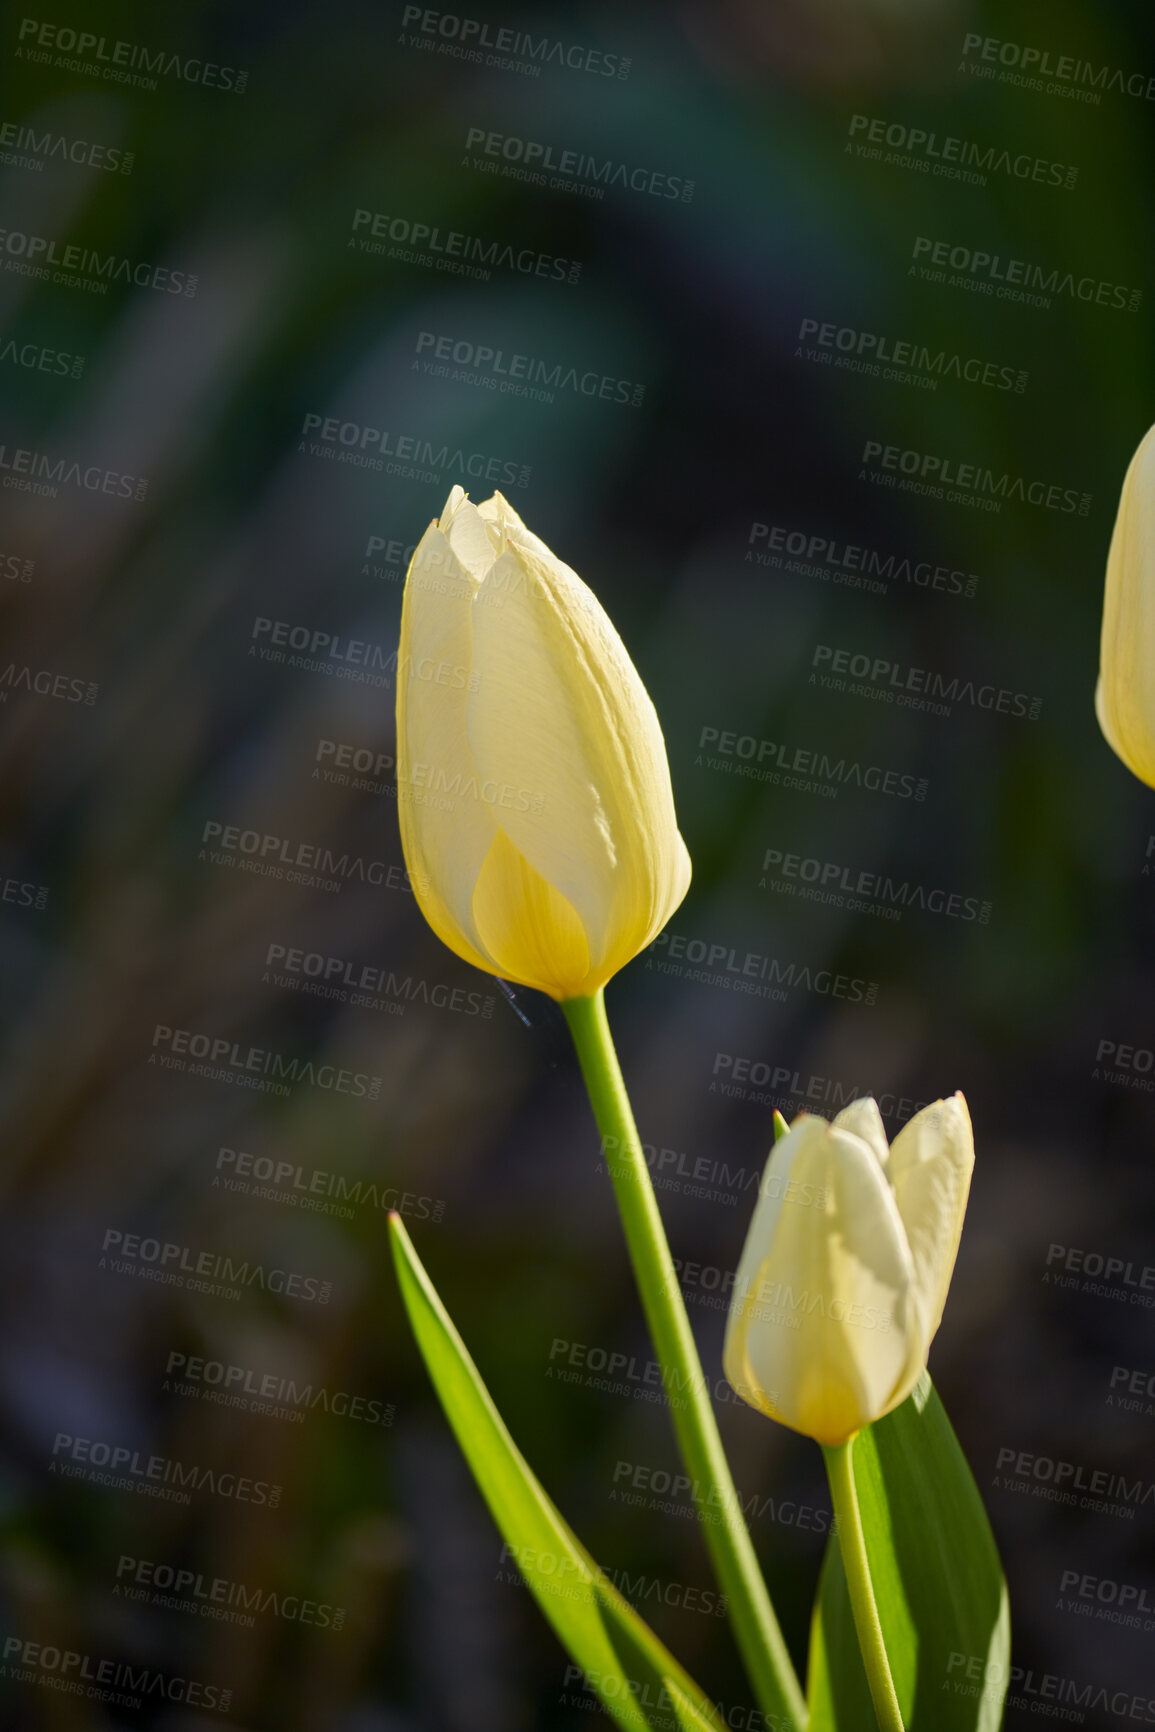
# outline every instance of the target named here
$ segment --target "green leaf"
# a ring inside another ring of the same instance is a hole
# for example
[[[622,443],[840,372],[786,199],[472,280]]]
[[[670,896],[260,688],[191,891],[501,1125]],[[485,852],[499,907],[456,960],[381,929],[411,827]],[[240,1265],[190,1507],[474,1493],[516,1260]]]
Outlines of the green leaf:
[[[523,1578],[581,1674],[568,1681],[574,1694],[591,1689],[619,1725],[638,1732],[639,1727],[661,1728],[663,1732],[725,1732],[710,1700],[607,1579],[566,1524],[518,1450],[415,1251],[399,1216],[390,1216],[392,1252],[402,1295],[416,1340],[455,1436]]]
[[[852,1463],[873,1582],[891,1671],[907,1732],[995,1732],[1000,1725],[1009,1664],[1010,1630],[1006,1585],[981,1496],[929,1375],[925,1373],[910,1398],[891,1414],[856,1436]],[[812,1623],[808,1678],[809,1732],[861,1732],[876,1725],[858,1646],[838,1544],[832,1536],[825,1558]]]

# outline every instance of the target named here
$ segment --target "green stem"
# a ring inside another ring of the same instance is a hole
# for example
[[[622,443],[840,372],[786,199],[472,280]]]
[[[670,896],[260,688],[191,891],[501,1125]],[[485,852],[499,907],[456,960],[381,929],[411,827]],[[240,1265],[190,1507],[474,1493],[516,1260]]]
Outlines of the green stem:
[[[874,1593],[851,1460],[853,1437],[836,1447],[824,1447],[823,1451],[836,1519],[838,1537],[856,1632],[880,1732],[904,1732],[903,1721],[891,1673]]]
[[[567,1000],[560,1005],[570,1028],[604,1149],[647,1322],[662,1370],[683,1462],[690,1477],[716,1573],[726,1595],[738,1645],[768,1725],[784,1732],[803,1732],[806,1722],[805,1702],[760,1571],[724,1451],[705,1379],[606,1017],[602,991],[594,996]]]

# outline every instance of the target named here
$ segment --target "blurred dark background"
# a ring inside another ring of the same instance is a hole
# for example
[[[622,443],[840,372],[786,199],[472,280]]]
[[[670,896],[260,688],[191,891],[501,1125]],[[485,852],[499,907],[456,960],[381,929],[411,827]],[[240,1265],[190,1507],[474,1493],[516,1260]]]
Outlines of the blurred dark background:
[[[1096,1690],[1083,1725],[1127,1725],[1154,1695],[1152,1106],[1155,801],[1108,752],[1092,714],[1103,567],[1123,469],[1155,412],[1151,314],[1155,34],[1147,8],[893,0],[705,0],[671,7],[86,7],[4,25],[0,362],[3,1144],[0,1520],[0,1702],[13,1729],[240,1726],[259,1732],[556,1732],[604,1722],[515,1576],[432,1397],[400,1309],[386,1249],[385,1208],[395,1202],[519,1442],[581,1537],[741,1728],[755,1726],[695,1519],[664,1477],[678,1471],[593,1126],[556,1006],[473,974],[431,936],[405,887],[397,832],[391,673],[407,553],[458,479],[480,500],[497,477],[530,526],[591,583],[625,638],[661,715],[695,881],[664,942],[609,987],[609,1009],[754,1537],[800,1666],[829,1509],[818,1448],[726,1399],[717,1288],[740,1254],[772,1115],[876,1092],[893,1135],[917,1104],[962,1087],[976,1125],[977,1169],[961,1256],[931,1368],[984,1491],[1011,1585],[1016,1666]],[[785,894],[768,852],[907,884],[901,917]],[[945,715],[818,684],[835,650],[885,665],[872,690],[923,668],[959,685]],[[644,171],[651,191],[495,173],[530,141]],[[867,445],[990,471],[959,499],[901,488]],[[380,1009],[317,994],[293,953],[381,971]],[[1115,1515],[1047,1500],[1048,1462],[1122,1479]],[[1059,273],[1049,306],[1003,297],[975,251]],[[422,227],[506,248],[483,276],[451,271]],[[312,667],[268,659],[276,621],[322,644]],[[917,275],[918,239],[961,250],[941,283]],[[85,1655],[85,1693],[63,1689],[53,1650]],[[121,1667],[157,1681],[134,1707]]]

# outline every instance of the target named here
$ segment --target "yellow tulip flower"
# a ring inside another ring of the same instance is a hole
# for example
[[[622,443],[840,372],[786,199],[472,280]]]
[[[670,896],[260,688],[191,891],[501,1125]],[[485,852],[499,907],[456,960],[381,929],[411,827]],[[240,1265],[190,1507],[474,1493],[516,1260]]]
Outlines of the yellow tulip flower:
[[[974,1156],[970,1118],[961,1092],[927,1106],[907,1123],[889,1147],[878,1106],[869,1097],[855,1102],[829,1123],[817,1116],[801,1114],[771,1152],[736,1278],[726,1330],[723,1367],[738,1395],[760,1411],[829,1447],[837,1446],[905,1401],[921,1374],[942,1314],[961,1234]]]
[[[1097,717],[1107,742],[1132,773],[1147,785],[1155,787],[1155,426],[1148,431],[1131,460],[1124,482],[1108,556],[1101,638],[1100,671],[1095,700]]]
[[[652,703],[611,622],[589,588],[530,531],[499,492],[477,507],[455,486],[439,519],[431,524],[410,562],[404,593],[397,679],[397,775],[402,847],[418,904],[434,931],[457,955],[491,973],[562,1000],[593,995],[656,936],[686,893],[692,868],[676,822],[663,735]]]

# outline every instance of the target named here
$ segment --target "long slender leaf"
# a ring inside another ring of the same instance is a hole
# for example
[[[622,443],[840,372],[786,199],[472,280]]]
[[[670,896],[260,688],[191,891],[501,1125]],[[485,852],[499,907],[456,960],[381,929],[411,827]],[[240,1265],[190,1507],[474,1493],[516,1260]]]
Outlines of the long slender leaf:
[[[595,1692],[618,1724],[635,1732],[642,1726],[662,1732],[724,1732],[710,1700],[601,1571],[562,1518],[512,1440],[478,1372],[415,1251],[399,1216],[390,1216],[391,1242],[402,1297],[419,1347],[450,1424],[494,1518],[540,1608],[581,1673],[572,1682]]]
[[[874,1587],[890,1665],[907,1732],[998,1732],[1009,1665],[1010,1627],[1005,1581],[981,1496],[929,1375],[925,1373],[909,1400],[855,1439],[852,1461]],[[862,1732],[876,1724],[857,1642],[837,1538],[832,1536],[825,1557],[812,1625],[808,1680],[811,1732]]]

